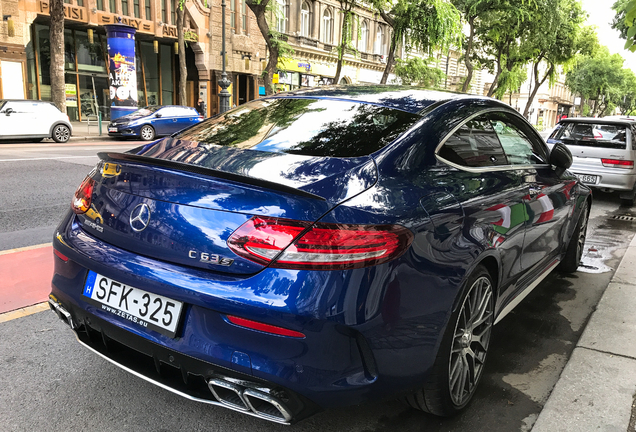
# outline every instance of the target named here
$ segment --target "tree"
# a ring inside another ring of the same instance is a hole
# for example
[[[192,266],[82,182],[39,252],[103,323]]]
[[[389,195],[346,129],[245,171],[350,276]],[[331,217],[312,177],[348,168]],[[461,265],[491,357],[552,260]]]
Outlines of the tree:
[[[270,29],[267,17],[277,13],[277,3],[271,4],[270,0],[245,0],[247,5],[254,14],[261,34],[266,43],[268,51],[268,60],[265,71],[263,73],[262,77],[264,81],[266,94],[270,95],[274,93],[274,88],[272,83],[272,79],[278,68],[279,58],[283,55],[292,51],[289,46],[283,39],[281,33],[274,29]]]
[[[186,89],[187,71],[186,62],[185,43],[184,26],[185,4],[186,0],[179,0],[178,6],[176,9],[178,44],[179,70],[178,96],[180,105],[186,105],[187,103]]]
[[[49,6],[50,10],[50,69],[51,91],[51,100],[63,113],[66,112],[66,101],[65,84],[64,67],[65,63],[64,36],[64,0],[50,0]]]
[[[588,33],[581,34],[581,24],[586,17],[579,2],[575,0],[549,0],[547,4],[548,8],[543,9],[537,14],[543,18],[535,22],[531,28],[528,49],[530,49],[533,57],[532,66],[533,79],[530,84],[530,94],[523,115],[527,118],[532,104],[538,90],[547,80],[554,81],[558,66],[562,66],[573,60],[577,52],[583,49],[587,50],[589,46],[580,43],[588,44],[589,40],[585,38],[581,39],[580,36],[588,37]],[[543,64],[543,71],[539,70]]]
[[[581,56],[573,67],[566,75],[566,84],[573,92],[581,95],[584,99],[592,101],[591,116],[602,116],[618,105],[623,97],[622,91],[625,84],[625,75],[622,71],[624,59],[618,54],[610,54],[606,47],[602,47],[594,56]]]
[[[446,75],[436,67],[431,67],[426,59],[422,59],[418,57],[414,57],[405,61],[397,59],[395,67],[395,75],[402,80],[402,84],[409,85],[418,85],[426,87],[438,87],[440,83]]]
[[[342,14],[340,38],[340,41],[337,48],[337,66],[334,78],[334,83],[338,85],[342,69],[344,56],[347,50],[354,49],[352,45],[353,13],[352,11],[356,4],[356,0],[339,0],[340,6],[340,10]]]
[[[616,12],[616,14],[611,24],[613,29],[619,30],[621,38],[626,39],[626,42],[624,48],[636,53],[636,0],[617,0],[612,7]]]
[[[395,51],[404,40],[407,50],[416,50],[428,55],[431,49],[439,48],[444,49],[452,44],[460,45],[462,34],[460,13],[452,4],[444,0],[398,0],[394,2],[387,0],[372,0],[373,6],[392,30],[390,46],[385,69],[380,84],[386,84],[389,74],[395,63]]]
[[[468,35],[463,45],[464,49],[462,57],[467,70],[467,75],[463,82],[461,91],[465,93],[467,92],[471,82],[476,61],[478,62],[474,55],[476,29],[480,26],[482,19],[487,18],[489,13],[505,5],[507,0],[451,0],[453,5],[458,9],[468,25]]]
[[[622,115],[632,115],[636,110],[636,76],[631,69],[622,69],[623,79],[623,84],[620,90],[617,103]]]

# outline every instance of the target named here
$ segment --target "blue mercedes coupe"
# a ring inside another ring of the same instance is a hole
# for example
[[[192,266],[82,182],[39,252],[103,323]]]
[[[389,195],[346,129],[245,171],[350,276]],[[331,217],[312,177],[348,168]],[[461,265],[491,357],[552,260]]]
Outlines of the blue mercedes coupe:
[[[108,135],[113,137],[126,138],[138,138],[149,141],[159,137],[173,134],[202,121],[204,117],[199,114],[195,108],[184,106],[149,106],[137,110],[131,113],[113,120],[108,125]]]
[[[351,405],[393,396],[420,410],[446,417],[468,406],[483,373],[494,327],[555,268],[574,273],[582,255],[592,197],[589,189],[567,170],[573,159],[566,147],[557,143],[551,153],[538,133],[515,110],[495,99],[393,86],[339,86],[303,90],[254,100],[172,136],[123,153],[99,153],[100,161],[80,185],[54,237],[55,266],[49,305],[73,330],[80,344],[130,373],[185,397],[287,425],[325,408]]]

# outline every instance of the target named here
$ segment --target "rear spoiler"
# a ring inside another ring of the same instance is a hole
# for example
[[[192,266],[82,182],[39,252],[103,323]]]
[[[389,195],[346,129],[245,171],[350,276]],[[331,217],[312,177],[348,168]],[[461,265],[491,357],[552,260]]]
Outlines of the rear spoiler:
[[[161,167],[163,168],[174,169],[220,179],[253,186],[263,189],[267,189],[308,198],[326,201],[323,197],[295,188],[281,184],[269,181],[213,169],[179,162],[136,155],[132,154],[111,152],[100,152],[96,154],[102,161],[119,161],[130,162]]]

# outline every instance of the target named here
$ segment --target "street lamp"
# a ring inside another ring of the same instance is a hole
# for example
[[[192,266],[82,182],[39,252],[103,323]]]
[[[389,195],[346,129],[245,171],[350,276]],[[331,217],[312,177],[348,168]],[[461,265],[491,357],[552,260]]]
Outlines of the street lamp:
[[[231,83],[227,78],[226,69],[226,60],[225,25],[226,4],[225,0],[222,0],[221,4],[222,10],[222,53],[221,51],[222,59],[222,72],[221,79],[218,83],[221,88],[219,96],[220,102],[220,113],[224,113],[230,109],[230,94],[227,90]]]

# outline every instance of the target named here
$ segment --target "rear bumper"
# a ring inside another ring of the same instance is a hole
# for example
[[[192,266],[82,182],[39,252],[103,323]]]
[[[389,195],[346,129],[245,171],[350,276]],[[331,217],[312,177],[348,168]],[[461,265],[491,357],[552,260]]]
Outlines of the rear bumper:
[[[322,408],[351,405],[391,396],[415,387],[423,381],[435,357],[439,336],[445,328],[438,323],[446,314],[386,325],[380,313],[356,325],[346,325],[361,308],[356,302],[367,287],[347,294],[345,283],[359,284],[372,278],[364,273],[366,269],[326,272],[314,272],[267,269],[253,276],[226,276],[151,260],[108,245],[82,231],[70,214],[58,230],[63,234],[54,241],[54,247],[69,258],[67,262],[55,257],[55,271],[52,283],[52,295],[69,313],[79,336],[83,330],[92,341],[110,341],[139,350],[147,358],[170,365],[170,352],[204,365],[196,373],[204,383],[218,375],[249,378],[245,381],[265,382],[273,389],[279,388],[298,396],[303,408],[292,408],[294,420]],[[186,303],[176,339],[171,338],[141,327],[85,301],[82,294],[84,283],[89,269],[124,283]],[[271,335],[232,325],[224,318],[227,313],[303,332],[307,336],[303,339]],[[338,310],[339,305],[346,306],[349,301],[352,315]],[[105,356],[112,355],[91,344],[92,349]],[[163,383],[173,390],[179,390],[175,383]],[[110,360],[121,365],[123,360],[110,356]],[[361,272],[355,278],[350,272]]]
[[[597,176],[597,182],[594,184],[584,183],[588,186],[596,188],[605,188],[620,191],[631,191],[636,183],[636,174],[632,173],[631,170],[627,172],[618,168],[609,168],[603,169],[583,167],[574,166],[569,169],[570,171],[578,176],[581,175],[593,175]]]

